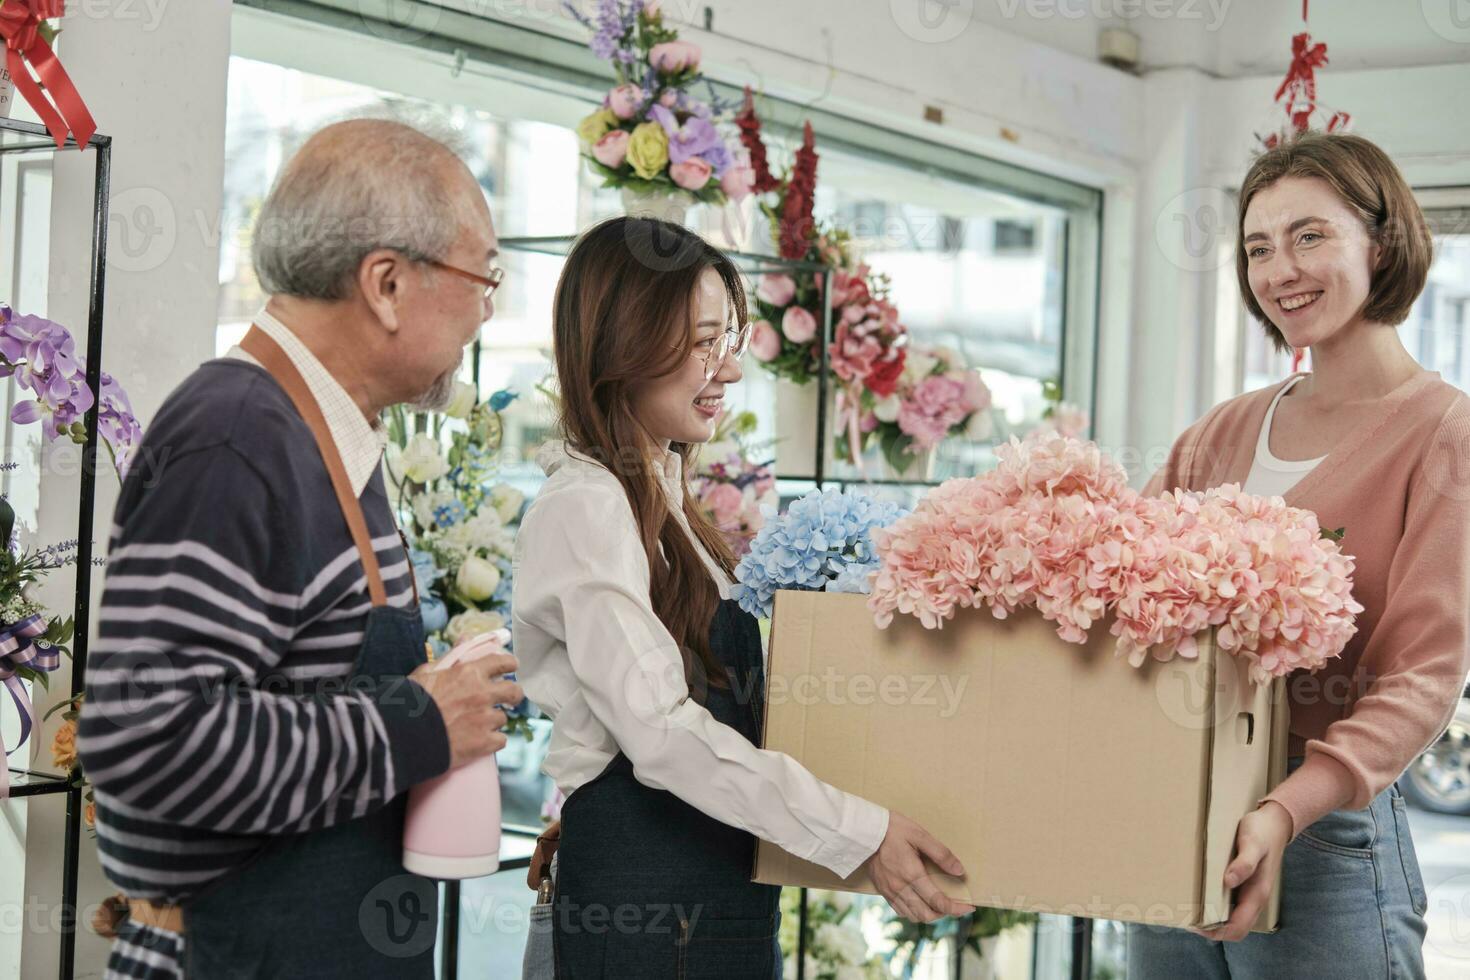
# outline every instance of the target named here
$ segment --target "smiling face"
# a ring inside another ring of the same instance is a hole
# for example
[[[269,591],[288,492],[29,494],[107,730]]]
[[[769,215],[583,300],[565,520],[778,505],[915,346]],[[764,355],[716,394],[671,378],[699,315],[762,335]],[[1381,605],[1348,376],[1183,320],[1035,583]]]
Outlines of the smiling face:
[[[1249,285],[1257,303],[1292,348],[1306,348],[1326,343],[1360,320],[1382,252],[1358,215],[1342,201],[1327,182],[1317,177],[1284,177],[1252,196],[1242,226]]]
[[[632,410],[642,424],[660,445],[671,443],[702,444],[713,437],[726,388],[739,382],[743,375],[737,360],[727,356],[712,379],[705,380],[706,359],[717,346],[730,321],[729,297],[723,280],[715,268],[706,268],[699,277],[691,304],[693,324],[690,352],[671,374],[645,382],[632,395]]]

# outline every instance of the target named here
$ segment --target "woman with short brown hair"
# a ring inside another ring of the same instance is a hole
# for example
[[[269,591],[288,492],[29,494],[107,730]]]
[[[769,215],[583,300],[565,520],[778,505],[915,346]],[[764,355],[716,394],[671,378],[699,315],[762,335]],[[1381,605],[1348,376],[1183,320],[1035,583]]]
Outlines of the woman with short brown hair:
[[[1344,528],[1343,548],[1356,559],[1353,597],[1364,606],[1356,633],[1339,658],[1313,675],[1298,671],[1286,681],[1291,713],[1288,777],[1241,820],[1225,885],[1236,889],[1236,907],[1228,922],[1198,933],[1137,925],[1129,927],[1129,975],[1135,978],[1423,977],[1426,896],[1396,778],[1444,730],[1470,669],[1470,492],[1460,472],[1470,449],[1470,398],[1415,362],[1396,331],[1424,286],[1432,252],[1431,237],[1410,189],[1386,153],[1364,138],[1343,134],[1306,134],[1261,155],[1244,178],[1239,203],[1237,268],[1243,300],[1278,348],[1311,349],[1313,370],[1216,406],[1181,436],[1146,492],[1241,484],[1247,493],[1282,496],[1287,504],[1314,511],[1324,529]],[[1281,925],[1275,934],[1249,933],[1280,873]]]

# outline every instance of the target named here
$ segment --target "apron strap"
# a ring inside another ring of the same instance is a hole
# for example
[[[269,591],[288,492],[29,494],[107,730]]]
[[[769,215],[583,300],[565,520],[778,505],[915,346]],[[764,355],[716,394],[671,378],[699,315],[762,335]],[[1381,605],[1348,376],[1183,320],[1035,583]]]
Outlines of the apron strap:
[[[299,371],[277,342],[253,323],[239,345],[263,366],[284,390],[311,431],[325,464],[340,507],[360,556],[367,580],[372,606],[384,606],[387,601],[379,564],[368,530],[360,502],[353,492],[340,455],[319,405]]]

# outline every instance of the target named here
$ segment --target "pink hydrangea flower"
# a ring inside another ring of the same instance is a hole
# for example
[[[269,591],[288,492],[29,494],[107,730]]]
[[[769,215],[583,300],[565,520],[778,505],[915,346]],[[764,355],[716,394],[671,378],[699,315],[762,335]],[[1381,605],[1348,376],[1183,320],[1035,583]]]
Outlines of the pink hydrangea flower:
[[[980,477],[948,481],[929,494],[909,516],[872,535],[880,562],[868,603],[879,627],[888,626],[896,612],[917,617],[926,628],[939,628],[957,609],[987,607],[997,618],[1034,606],[1065,641],[1083,643],[1094,625],[1111,618],[1118,654],[1137,667],[1149,657],[1197,656],[1196,635],[1214,626],[1221,651],[1248,659],[1252,679],[1259,684],[1299,669],[1315,669],[1339,654],[1356,631],[1355,618],[1363,609],[1351,596],[1353,562],[1333,540],[1323,538],[1315,516],[1281,501],[1244,494],[1238,485],[1145,498],[1128,486],[1125,472],[1094,445],[1047,428],[997,448],[998,467]]]

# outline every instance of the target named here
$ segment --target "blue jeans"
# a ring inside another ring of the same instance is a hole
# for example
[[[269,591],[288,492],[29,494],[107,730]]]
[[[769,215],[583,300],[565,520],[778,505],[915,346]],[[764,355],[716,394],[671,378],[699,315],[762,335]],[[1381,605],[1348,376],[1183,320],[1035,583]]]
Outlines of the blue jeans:
[[[1238,943],[1213,942],[1182,929],[1130,924],[1128,928],[1128,975],[1131,980],[1290,980],[1294,979],[1377,980],[1424,977],[1422,946],[1426,932],[1426,894],[1410,834],[1404,800],[1394,785],[1374,799],[1366,810],[1335,810],[1306,829],[1285,849],[1282,866],[1280,929],[1274,934],[1252,934]],[[1289,772],[1301,763],[1295,758],[1289,762]]]

